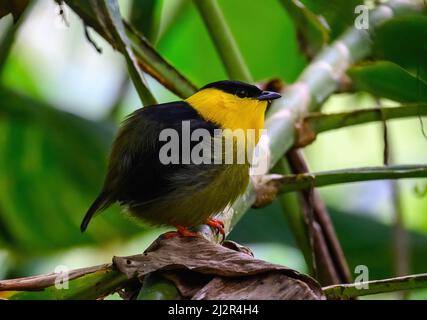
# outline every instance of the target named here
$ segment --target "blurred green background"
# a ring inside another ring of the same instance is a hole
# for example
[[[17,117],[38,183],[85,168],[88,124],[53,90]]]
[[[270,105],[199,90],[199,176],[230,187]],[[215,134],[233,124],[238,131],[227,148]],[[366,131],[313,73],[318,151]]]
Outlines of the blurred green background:
[[[85,234],[80,234],[79,225],[86,210],[99,191],[105,171],[106,159],[111,141],[119,123],[129,112],[141,107],[138,96],[129,81],[124,59],[92,30],[91,36],[102,50],[100,55],[85,38],[82,22],[69,8],[65,7],[66,23],[59,13],[59,7],[51,0],[38,0],[25,14],[6,62],[0,69],[0,279],[51,272],[59,265],[75,268],[109,262],[112,256],[141,253],[164,229],[149,229],[136,224],[120,214],[120,208],[114,207],[94,220]],[[368,265],[371,280],[394,276],[393,247],[393,207],[392,185],[388,180],[328,187],[320,190],[332,216],[340,240],[352,271],[358,265]],[[299,51],[292,20],[279,1],[218,0],[256,82],[280,77],[287,83],[294,81],[306,64],[306,59]],[[162,6],[153,8],[156,13],[149,26],[151,40],[156,43],[156,47],[167,60],[198,86],[227,77],[224,69],[201,19],[190,0],[164,0]],[[316,141],[305,150],[312,171],[382,165],[383,159],[382,124],[369,124],[321,134]],[[303,272],[307,271],[303,258],[295,244],[279,205],[275,204],[261,210],[251,210],[236,227],[229,238],[250,247],[258,258],[285,265]],[[427,185],[425,180],[399,181],[405,224],[408,229],[410,242],[410,273],[427,272]],[[393,121],[389,123],[394,163],[408,164],[425,163],[427,159],[427,138],[423,137],[420,118]],[[376,101],[367,94],[336,94],[327,101],[323,111],[342,111],[376,106]],[[149,79],[150,88],[160,103],[178,99],[153,80]],[[12,16],[0,19],[0,42],[12,24]],[[129,17],[133,1],[121,0],[122,16]],[[412,293],[413,298],[427,297],[427,293],[420,291]]]

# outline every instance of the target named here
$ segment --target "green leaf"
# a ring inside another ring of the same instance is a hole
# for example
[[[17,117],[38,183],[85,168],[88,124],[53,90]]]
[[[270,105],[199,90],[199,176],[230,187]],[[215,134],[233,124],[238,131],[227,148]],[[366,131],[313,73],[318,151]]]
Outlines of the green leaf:
[[[356,16],[355,11],[355,7],[365,2],[362,0],[299,0],[316,14],[323,16],[328,24],[331,31],[330,36],[332,40],[340,35],[349,27],[353,25]]]
[[[102,185],[106,164],[106,157],[115,130],[112,126],[87,120],[53,108],[0,87],[0,231],[0,240],[16,254],[25,253],[29,256],[44,252],[50,252],[78,245],[100,243],[122,238],[128,238],[143,229],[119,215],[117,208],[112,208],[95,219],[88,233],[81,234],[79,230],[80,221]]]
[[[381,61],[379,62],[369,63],[353,67],[347,72],[353,81],[355,89],[366,91],[378,97],[386,98],[400,102],[427,102],[427,83],[424,81],[415,77],[404,69],[393,63],[385,61]]]
[[[329,41],[329,31],[319,17],[312,12],[300,2],[296,0],[281,0],[281,2],[293,20],[297,30],[297,38],[300,49],[308,58],[312,58],[315,54],[319,52],[323,45]]]
[[[385,60],[389,60],[412,72],[413,74],[417,74],[425,80],[427,80],[427,17],[420,15],[409,16],[401,17],[390,20],[381,25],[375,33],[373,50],[376,57]]]
[[[160,25],[160,21],[161,9],[163,4],[163,0],[133,0],[130,19],[132,25],[148,39],[151,43],[155,43],[158,35]]]

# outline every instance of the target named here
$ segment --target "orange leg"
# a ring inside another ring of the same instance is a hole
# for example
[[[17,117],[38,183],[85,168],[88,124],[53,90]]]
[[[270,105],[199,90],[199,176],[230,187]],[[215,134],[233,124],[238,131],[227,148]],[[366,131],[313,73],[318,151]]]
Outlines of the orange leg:
[[[223,239],[225,238],[224,224],[222,221],[215,219],[208,219],[205,223],[214,229],[222,235]]]
[[[188,230],[188,228],[182,226],[176,225],[175,226],[179,234],[184,237],[201,237],[195,232],[191,232],[193,231]]]
[[[200,237],[198,234],[189,230],[185,227],[179,225],[175,225],[175,226],[177,229],[177,231],[171,231],[164,234],[163,233],[163,237],[167,239],[179,236],[186,237]]]

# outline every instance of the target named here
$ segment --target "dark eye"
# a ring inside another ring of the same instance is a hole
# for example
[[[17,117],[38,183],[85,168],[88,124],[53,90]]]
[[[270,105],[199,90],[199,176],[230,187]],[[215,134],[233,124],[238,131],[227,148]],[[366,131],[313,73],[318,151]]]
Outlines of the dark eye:
[[[248,96],[248,93],[246,89],[238,89],[236,93],[237,96],[241,98],[244,98]]]

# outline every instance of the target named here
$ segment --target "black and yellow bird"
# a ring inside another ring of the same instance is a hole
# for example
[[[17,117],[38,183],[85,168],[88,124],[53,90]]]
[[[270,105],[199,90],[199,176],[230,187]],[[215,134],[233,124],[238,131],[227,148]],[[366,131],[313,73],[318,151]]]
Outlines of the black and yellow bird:
[[[179,152],[190,152],[196,143],[191,141],[190,150],[184,150],[181,143],[184,138],[182,127],[183,122],[188,122],[191,133],[198,129],[205,129],[214,138],[217,134],[215,129],[250,130],[257,132],[264,127],[264,115],[269,102],[280,97],[278,93],[260,90],[258,87],[237,81],[218,81],[205,86],[186,100],[144,107],[133,112],[122,125],[113,144],[109,159],[108,170],[102,190],[87,212],[81,224],[82,233],[86,229],[93,215],[116,202],[124,206],[131,215],[153,225],[170,225],[176,227],[179,235],[188,236],[196,235],[187,228],[205,223],[223,233],[223,225],[221,221],[211,219],[212,215],[222,211],[245,191],[249,181],[249,165],[246,161],[242,164],[211,161],[210,163],[176,163],[164,164],[159,157],[162,147],[167,143],[159,138],[163,129],[174,129],[179,135]],[[256,134],[254,144],[258,142],[259,136]]]

